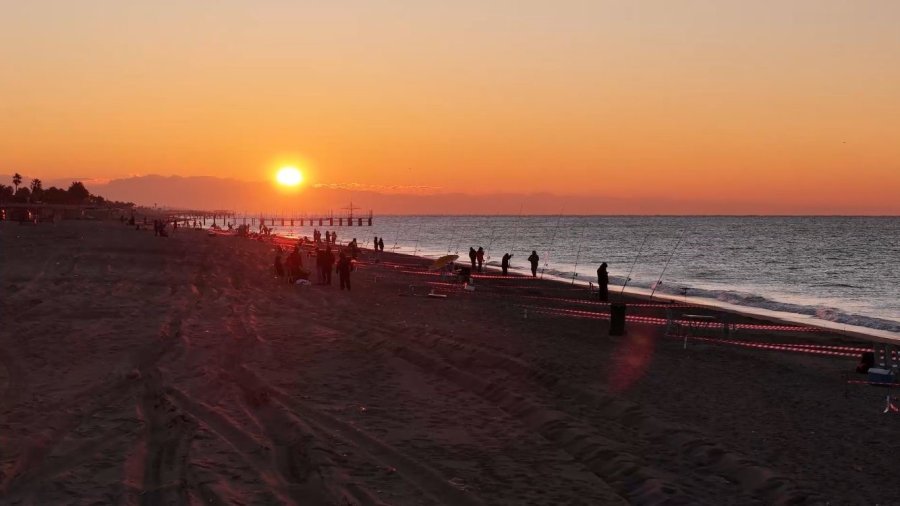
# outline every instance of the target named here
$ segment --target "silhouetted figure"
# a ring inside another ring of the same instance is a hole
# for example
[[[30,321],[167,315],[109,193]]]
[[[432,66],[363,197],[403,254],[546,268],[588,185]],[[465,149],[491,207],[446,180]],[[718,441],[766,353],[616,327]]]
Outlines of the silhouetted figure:
[[[507,276],[508,272],[510,261],[513,255],[509,253],[505,253],[501,260],[501,265],[502,275]]]
[[[302,258],[300,254],[299,247],[295,246],[294,250],[288,255],[286,263],[289,283],[293,283],[302,277]]]
[[[373,245],[373,250],[377,251],[378,249],[378,244],[379,238],[376,236],[374,236]]]
[[[598,299],[604,302],[608,301],[608,289],[609,279],[607,269],[607,263],[603,262],[600,266],[597,271],[598,283]]]
[[[378,245],[381,252],[385,251],[384,250],[384,246],[383,237],[382,237],[380,238],[379,239],[379,243]]]
[[[323,262],[324,284],[331,285],[332,273],[335,263],[335,257],[332,251],[330,246],[328,246],[325,251],[323,258]]]
[[[479,247],[476,253],[476,257],[478,269],[478,273],[483,271],[484,256],[485,253],[482,247]]]
[[[276,252],[276,256],[274,262],[274,269],[276,277],[284,277],[285,273],[284,267],[282,261],[282,255],[280,250]]]
[[[348,291],[351,289],[350,278],[350,274],[352,267],[352,259],[345,255],[344,251],[340,251],[339,258],[337,264],[337,269],[339,276],[340,288],[342,291],[345,287]]]
[[[469,256],[471,264],[471,272],[474,272],[476,268],[477,254],[474,248],[470,246],[469,255]]]
[[[316,266],[318,274],[318,283],[323,285],[325,280],[324,267],[324,250],[316,248]]]
[[[531,254],[527,259],[531,265],[531,270],[533,277],[536,277],[537,269],[538,267],[539,257],[534,249]]]

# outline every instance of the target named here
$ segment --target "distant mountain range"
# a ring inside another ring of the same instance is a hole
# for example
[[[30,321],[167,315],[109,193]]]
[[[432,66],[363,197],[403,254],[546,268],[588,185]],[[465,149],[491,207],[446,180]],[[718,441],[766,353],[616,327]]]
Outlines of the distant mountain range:
[[[734,196],[720,200],[699,200],[695,198],[663,198],[640,195],[608,196],[562,195],[547,193],[499,193],[487,194],[441,193],[437,190],[416,193],[386,192],[335,185],[308,187],[294,193],[284,193],[268,182],[249,182],[210,176],[172,176],[146,175],[101,181],[84,178],[43,179],[43,187],[56,186],[67,188],[73,180],[81,180],[92,193],[109,199],[134,202],[140,205],[190,209],[224,209],[237,211],[296,212],[341,211],[351,203],[362,212],[374,211],[379,214],[502,214],[551,215],[560,214],[661,215],[665,214],[686,215],[726,214],[747,215],[789,215],[794,214],[827,215],[831,214],[896,215],[900,212],[899,206],[850,207],[833,202],[811,203],[742,200]],[[12,175],[0,175],[0,182],[8,185]],[[23,185],[30,184],[31,176],[23,176]]]

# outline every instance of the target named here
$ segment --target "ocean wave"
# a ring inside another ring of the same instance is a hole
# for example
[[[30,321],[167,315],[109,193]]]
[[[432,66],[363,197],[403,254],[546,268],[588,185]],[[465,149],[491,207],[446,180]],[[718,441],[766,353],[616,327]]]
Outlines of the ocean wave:
[[[805,305],[774,300],[758,294],[729,290],[715,290],[696,288],[689,288],[688,295],[735,305],[801,315],[810,316],[824,321],[893,332],[900,332],[900,322],[886,319],[849,313],[837,308],[821,305]],[[678,285],[668,285],[662,284],[656,291],[671,296],[682,295],[682,287]]]

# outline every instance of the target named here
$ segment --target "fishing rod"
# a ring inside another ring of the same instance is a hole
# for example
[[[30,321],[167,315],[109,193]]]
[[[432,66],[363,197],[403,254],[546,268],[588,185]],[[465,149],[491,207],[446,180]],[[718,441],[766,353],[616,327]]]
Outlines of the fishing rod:
[[[453,226],[453,231],[450,235],[449,240],[448,247],[446,251],[448,255],[449,255],[452,249],[453,244],[453,240],[459,227],[460,226],[457,225]]]
[[[491,233],[488,245],[487,252],[486,250],[487,255],[485,259],[485,263],[486,262],[490,261],[491,257],[490,253],[496,229],[497,228],[493,227],[491,229]]]
[[[457,238],[456,247],[454,253],[454,254],[458,255],[459,253],[459,249],[462,239],[462,233],[459,233],[456,238]],[[466,228],[462,226],[463,230]]]
[[[402,221],[403,220],[398,219],[397,230],[396,228],[395,237],[395,242],[391,249],[391,253],[395,252],[397,245],[399,241],[399,233],[401,229]]]
[[[575,262],[573,271],[572,282],[571,284],[574,285],[575,278],[577,277],[577,271],[578,261],[580,256],[580,252],[582,244],[585,227],[581,226],[581,234],[579,240],[578,248],[577,249]]]
[[[415,243],[415,249],[413,255],[413,257],[417,255],[419,243],[421,235],[422,223],[420,222],[417,233],[417,237]]]
[[[519,216],[516,222],[516,231],[514,237],[513,243],[512,244],[512,248],[509,253],[511,257],[512,256],[517,245],[521,225],[523,206],[524,208],[524,201],[520,206]]]
[[[631,280],[631,275],[636,264],[636,263],[640,257],[643,248],[650,233],[644,235],[645,236],[639,248],[638,252],[630,269],[623,284],[620,294],[621,295],[623,294],[628,282]]]
[[[561,219],[564,210],[564,206],[559,213],[557,221],[551,240],[551,245],[554,249],[554,253],[555,255],[556,246],[555,242]],[[544,272],[547,268],[549,264],[548,260],[545,259],[545,263],[543,269],[542,267],[540,279],[543,279]]]
[[[666,271],[668,266],[679,246],[685,234],[686,229],[682,229],[681,234],[660,275],[657,282],[654,285],[650,295],[651,301],[656,291],[661,283],[661,279]]]

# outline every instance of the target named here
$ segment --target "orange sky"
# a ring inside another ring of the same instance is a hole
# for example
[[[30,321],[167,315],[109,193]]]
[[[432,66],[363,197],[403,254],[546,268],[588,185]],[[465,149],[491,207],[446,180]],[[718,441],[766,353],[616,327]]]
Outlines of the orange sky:
[[[310,183],[356,183],[364,185],[428,186],[442,192],[546,192],[710,200],[796,199],[801,202],[875,203],[900,214],[900,36],[900,2],[823,0],[779,2],[681,1],[489,2],[449,2],[441,6],[413,1],[331,2],[313,6],[291,1],[145,2],[35,1],[4,4],[0,37],[0,173],[18,172],[45,178],[70,177],[113,178],[136,174],[214,175],[249,180],[265,179],[281,161],[300,161]]]

